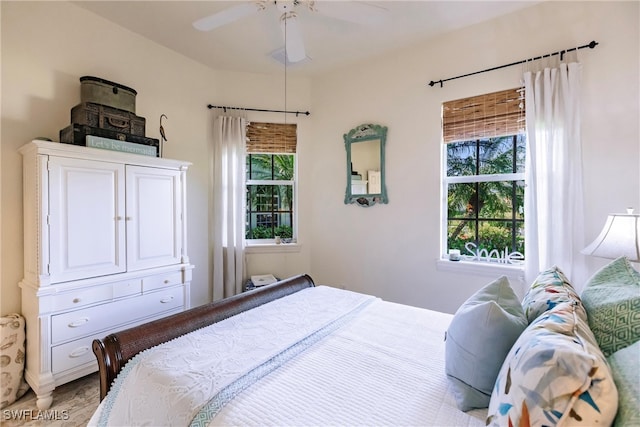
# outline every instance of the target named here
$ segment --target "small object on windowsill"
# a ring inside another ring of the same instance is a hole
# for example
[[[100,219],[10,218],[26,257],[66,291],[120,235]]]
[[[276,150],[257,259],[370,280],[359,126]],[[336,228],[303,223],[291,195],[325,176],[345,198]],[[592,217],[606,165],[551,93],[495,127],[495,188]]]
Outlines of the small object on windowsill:
[[[275,236],[275,243],[277,244],[281,244],[282,241],[280,236]]]
[[[253,284],[255,287],[259,287],[271,284],[276,282],[277,280],[274,275],[270,274],[265,274],[267,275],[255,275],[251,276],[251,280]]]
[[[455,249],[451,249],[450,251],[449,249],[449,260],[452,261],[460,261],[461,257],[460,250]]]

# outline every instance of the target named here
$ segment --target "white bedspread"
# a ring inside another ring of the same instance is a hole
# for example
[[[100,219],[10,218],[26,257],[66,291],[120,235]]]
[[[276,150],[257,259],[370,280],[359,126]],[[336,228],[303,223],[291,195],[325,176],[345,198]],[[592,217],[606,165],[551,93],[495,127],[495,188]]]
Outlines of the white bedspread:
[[[92,419],[90,425],[189,425],[195,416],[195,425],[279,425],[295,426],[324,425],[373,425],[484,426],[486,409],[463,413],[456,408],[444,371],[444,333],[452,315],[390,303],[355,293],[320,286],[296,293],[153,349],[125,369],[129,374],[119,379]],[[228,348],[241,349],[241,354],[233,357],[234,363],[226,364]],[[242,329],[241,337],[233,333],[234,329]],[[260,380],[252,382],[255,371]],[[306,344],[302,346],[293,344],[301,340]],[[216,416],[210,422],[208,413]],[[192,345],[197,351],[186,349]]]

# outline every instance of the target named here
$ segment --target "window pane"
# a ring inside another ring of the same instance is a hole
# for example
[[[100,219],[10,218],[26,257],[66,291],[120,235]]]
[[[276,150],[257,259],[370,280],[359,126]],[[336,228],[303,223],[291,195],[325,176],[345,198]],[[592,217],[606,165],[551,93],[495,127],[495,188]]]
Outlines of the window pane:
[[[294,155],[278,154],[273,156],[273,169],[274,173],[273,178],[275,180],[293,180],[294,174]]]
[[[524,173],[525,151],[525,135],[516,135],[472,141],[457,142],[447,144],[447,176],[468,176],[481,174]]]
[[[522,180],[518,181],[515,181],[515,207],[514,205],[515,213],[515,218],[520,220],[524,220],[524,200],[525,182]]]
[[[514,140],[513,136],[508,136],[499,138],[491,138],[479,141],[480,161],[480,170],[479,174],[492,174],[513,173],[514,157]]]
[[[518,213],[518,209],[514,209],[514,202],[523,204],[523,186],[518,186],[516,181],[504,181],[500,182],[487,182],[478,184],[478,192],[479,218],[488,218],[511,219],[514,213]]]
[[[463,255],[465,253],[465,244],[468,242],[475,242],[476,228],[476,221],[471,219],[469,220],[448,220],[447,241],[447,245],[448,249],[459,249]]]
[[[294,155],[286,154],[271,154],[257,153],[247,155],[246,160],[246,172],[248,180],[293,180],[294,176]]]
[[[523,221],[518,223],[517,221],[515,231],[516,243],[515,250],[521,253],[524,257],[525,253],[525,222]]]
[[[523,133],[517,136],[516,147],[516,168],[515,173],[525,173],[526,144],[526,137]]]
[[[246,172],[248,180],[268,180],[272,179],[272,162],[270,154],[250,154],[246,156]]]
[[[518,251],[524,254],[524,225],[519,221],[514,229],[512,221],[482,221],[479,226],[479,233],[478,248],[486,251],[489,253],[494,250],[499,253],[493,257],[502,257],[505,250],[507,254],[516,251]]]
[[[251,239],[270,239],[278,235],[284,238],[291,238],[293,233],[293,186],[289,185],[247,185],[247,199],[246,238]]]
[[[446,144],[447,154],[447,176],[462,176],[477,175],[477,162],[476,147],[477,145],[475,141],[465,141]]]
[[[477,207],[477,198],[476,183],[461,183],[457,184],[448,184],[448,218],[464,218],[470,216],[474,217],[478,210]]]

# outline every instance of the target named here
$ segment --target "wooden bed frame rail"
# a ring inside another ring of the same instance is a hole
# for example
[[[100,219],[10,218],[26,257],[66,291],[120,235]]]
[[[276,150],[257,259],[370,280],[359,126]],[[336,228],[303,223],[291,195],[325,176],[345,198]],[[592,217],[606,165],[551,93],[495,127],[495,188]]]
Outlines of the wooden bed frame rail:
[[[315,286],[310,276],[305,274],[296,276],[247,292],[200,306],[160,319],[108,335],[103,340],[95,339],[92,346],[98,362],[100,381],[100,400],[104,399],[114,380],[127,361],[140,352],[198,329],[218,322],[242,312],[302,290],[306,288]]]

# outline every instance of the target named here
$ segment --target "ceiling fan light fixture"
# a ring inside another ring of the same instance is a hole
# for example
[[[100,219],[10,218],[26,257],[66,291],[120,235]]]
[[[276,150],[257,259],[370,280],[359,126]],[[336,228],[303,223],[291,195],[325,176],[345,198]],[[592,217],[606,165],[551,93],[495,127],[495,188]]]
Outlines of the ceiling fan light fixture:
[[[298,66],[302,64],[306,63],[312,60],[312,57],[307,56],[302,60],[295,63],[287,60],[284,47],[272,51],[267,55],[280,64],[287,66]]]

